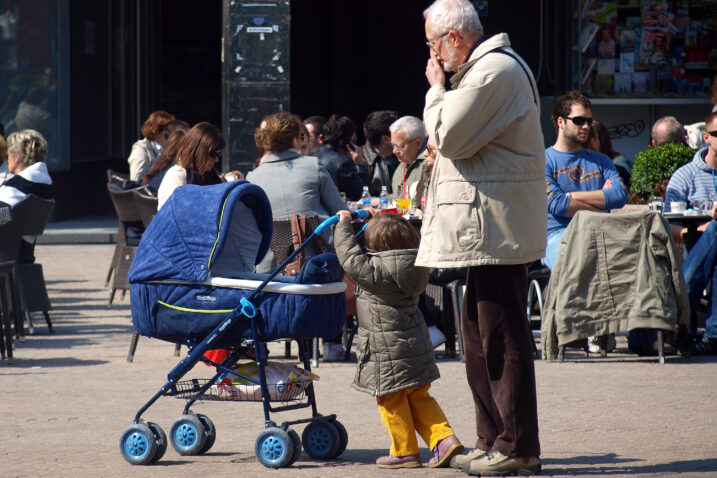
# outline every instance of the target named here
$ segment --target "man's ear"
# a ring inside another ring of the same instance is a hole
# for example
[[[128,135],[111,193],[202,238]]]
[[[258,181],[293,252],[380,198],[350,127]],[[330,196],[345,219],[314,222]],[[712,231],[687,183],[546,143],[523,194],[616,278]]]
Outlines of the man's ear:
[[[382,144],[386,144],[389,145],[391,144],[391,140],[390,136],[384,135],[383,136],[382,134],[381,139]]]
[[[323,133],[318,133],[320,134],[316,135],[317,143],[319,144],[323,144],[324,142],[323,137]]]
[[[650,139],[650,147],[656,147],[656,145],[654,139]]]

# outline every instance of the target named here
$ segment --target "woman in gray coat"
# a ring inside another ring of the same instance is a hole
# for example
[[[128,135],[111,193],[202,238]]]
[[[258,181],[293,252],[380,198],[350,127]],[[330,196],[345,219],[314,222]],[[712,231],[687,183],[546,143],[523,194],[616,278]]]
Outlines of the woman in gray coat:
[[[358,333],[358,367],[354,380],[354,388],[376,396],[382,420],[392,439],[390,455],[379,458],[375,463],[381,468],[412,468],[421,466],[416,430],[434,453],[428,467],[447,467],[451,458],[463,450],[438,403],[428,392],[430,385],[439,375],[425,322],[418,308],[418,298],[428,284],[428,269],[414,266],[419,238],[413,226],[400,216],[391,214],[379,215],[370,220],[365,231],[365,242],[368,252],[363,250],[354,237],[350,213],[340,210],[334,237],[337,255],[345,271],[357,285]]]
[[[256,169],[248,173],[247,180],[261,187],[267,195],[272,208],[272,214],[275,219],[286,219],[295,215],[318,216],[322,220],[346,207],[329,174],[324,167],[320,166],[317,158],[310,156],[303,156],[297,151],[302,122],[296,115],[283,112],[267,116],[255,134],[255,141],[258,149],[264,152],[261,163]]]

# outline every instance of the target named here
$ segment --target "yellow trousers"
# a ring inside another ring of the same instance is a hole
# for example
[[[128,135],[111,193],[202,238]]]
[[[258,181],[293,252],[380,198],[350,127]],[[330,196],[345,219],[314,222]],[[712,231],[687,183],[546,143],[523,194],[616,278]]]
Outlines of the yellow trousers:
[[[392,439],[390,454],[396,456],[416,455],[419,451],[416,435],[417,431],[432,451],[439,441],[454,434],[442,410],[434,398],[429,395],[430,383],[391,394],[377,397],[379,412],[383,423]]]

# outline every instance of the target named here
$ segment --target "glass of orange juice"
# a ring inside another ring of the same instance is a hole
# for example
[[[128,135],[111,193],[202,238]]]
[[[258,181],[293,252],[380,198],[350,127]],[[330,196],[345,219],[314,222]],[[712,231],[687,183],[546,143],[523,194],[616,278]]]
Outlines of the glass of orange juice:
[[[395,200],[398,206],[404,213],[407,212],[411,204],[411,199],[409,198],[399,198]]]

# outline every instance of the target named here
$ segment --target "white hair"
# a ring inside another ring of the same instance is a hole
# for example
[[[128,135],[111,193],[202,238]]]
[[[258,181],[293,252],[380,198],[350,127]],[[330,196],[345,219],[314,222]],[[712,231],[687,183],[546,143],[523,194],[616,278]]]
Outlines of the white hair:
[[[483,36],[483,28],[477,12],[472,4],[467,0],[435,0],[423,13],[425,19],[430,21],[434,33],[439,34],[453,30],[457,32],[462,36],[470,36],[474,35]]]
[[[10,134],[7,140],[7,150],[9,154],[18,155],[18,160],[17,164],[24,169],[37,162],[45,162],[48,154],[48,146],[46,141],[42,134],[35,130],[31,129],[26,129]]]
[[[417,138],[425,138],[426,136],[425,128],[423,123],[419,118],[412,116],[403,116],[390,125],[389,129],[391,133],[405,132],[410,140]]]

